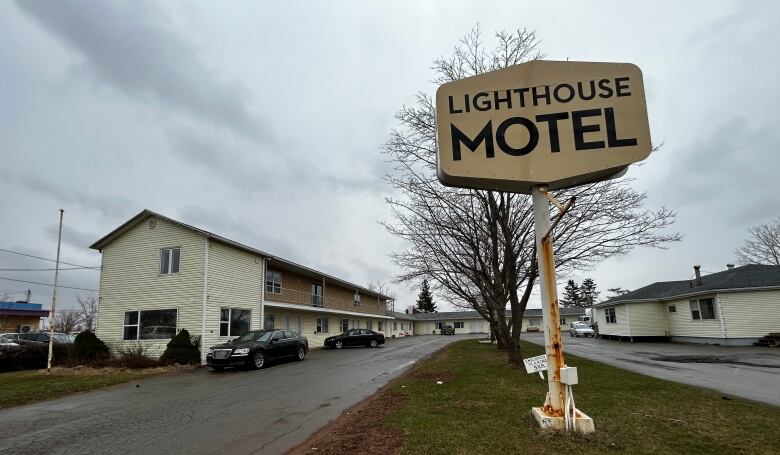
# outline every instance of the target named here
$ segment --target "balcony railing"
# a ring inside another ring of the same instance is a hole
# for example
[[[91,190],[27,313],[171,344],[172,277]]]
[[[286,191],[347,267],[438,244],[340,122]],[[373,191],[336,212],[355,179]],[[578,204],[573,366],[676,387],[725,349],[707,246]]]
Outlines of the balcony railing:
[[[281,292],[272,292],[266,287],[265,299],[277,302],[294,304],[313,307],[339,309],[364,313],[382,315],[387,314],[387,309],[382,306],[378,307],[373,301],[369,302],[363,302],[359,305],[355,305],[354,300],[347,300],[326,296],[318,295],[298,290],[286,288],[276,288]]]

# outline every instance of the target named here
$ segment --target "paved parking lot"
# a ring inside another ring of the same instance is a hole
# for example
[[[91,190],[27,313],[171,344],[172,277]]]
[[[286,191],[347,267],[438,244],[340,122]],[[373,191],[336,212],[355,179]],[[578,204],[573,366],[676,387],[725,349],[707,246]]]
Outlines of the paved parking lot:
[[[677,382],[713,389],[726,394],[780,406],[780,349],[756,347],[730,347],[673,343],[622,342],[611,340],[587,338],[573,338],[564,333],[564,352],[640,373]],[[543,334],[539,333],[522,334],[525,340],[544,345]]]
[[[228,371],[216,373],[203,369],[194,372],[157,377],[104,390],[80,394],[40,403],[0,410],[0,453],[39,454],[65,453],[96,454],[146,454],[223,453],[236,454],[257,453],[269,454],[280,453],[300,442],[317,429],[336,417],[345,409],[373,393],[414,363],[449,343],[469,336],[419,336],[393,340],[376,349],[364,348],[312,351],[305,361],[278,364],[259,371]]]

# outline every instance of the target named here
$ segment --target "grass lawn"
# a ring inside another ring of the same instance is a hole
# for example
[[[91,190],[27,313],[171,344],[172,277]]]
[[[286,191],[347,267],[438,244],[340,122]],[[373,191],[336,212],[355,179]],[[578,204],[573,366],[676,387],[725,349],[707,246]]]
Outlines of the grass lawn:
[[[679,454],[720,453],[780,453],[780,409],[737,399],[727,400],[716,392],[653,378],[573,356],[566,356],[567,364],[578,367],[580,382],[574,389],[577,406],[594,419],[596,433],[588,436],[541,431],[529,410],[543,403],[548,385],[536,374],[528,375],[523,367],[511,367],[506,364],[506,354],[489,345],[467,340],[455,343],[441,351],[395,382],[386,393],[397,393],[409,396],[402,408],[389,414],[385,422],[402,433],[402,453],[417,454],[534,453],[668,453]],[[544,354],[543,347],[522,342],[523,357]],[[436,385],[437,377],[446,379],[443,385]]]
[[[51,375],[47,375],[45,370],[34,370],[4,373],[0,373],[0,409],[32,402],[50,399],[73,393],[96,389],[147,377],[160,373],[168,370],[162,368],[148,369],[116,369],[112,368],[98,369],[85,368],[81,369],[73,369],[53,368]]]

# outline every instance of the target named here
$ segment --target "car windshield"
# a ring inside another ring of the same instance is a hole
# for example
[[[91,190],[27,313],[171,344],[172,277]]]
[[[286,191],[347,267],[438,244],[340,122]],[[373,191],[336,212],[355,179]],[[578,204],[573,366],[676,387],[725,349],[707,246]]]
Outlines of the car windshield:
[[[251,331],[240,337],[233,340],[234,342],[257,341],[267,341],[273,332],[269,330],[262,330],[260,331]]]

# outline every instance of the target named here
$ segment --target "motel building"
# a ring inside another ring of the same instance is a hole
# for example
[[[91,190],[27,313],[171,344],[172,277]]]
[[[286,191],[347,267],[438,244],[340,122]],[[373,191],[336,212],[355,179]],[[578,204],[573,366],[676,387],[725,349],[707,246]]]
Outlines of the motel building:
[[[594,319],[598,324],[599,333],[602,337],[634,341],[656,339],[702,344],[715,344],[727,346],[765,345],[776,345],[780,339],[780,266],[751,264],[738,267],[728,264],[726,270],[702,276],[700,266],[694,266],[694,279],[688,279],[653,283],[596,305],[594,311]]]
[[[326,337],[351,328],[363,328],[382,332],[388,337],[401,334],[388,307],[392,298],[363,287],[256,249],[150,211],[144,210],[90,246],[102,252],[97,336],[113,346],[138,343],[146,345],[150,355],[161,355],[170,339],[181,329],[185,329],[193,336],[202,336],[202,360],[208,347],[264,327],[289,329],[307,336],[310,347],[320,347]]]
[[[458,311],[456,312],[419,313],[393,313],[398,322],[404,324],[405,333],[416,335],[433,335],[440,334],[442,326],[452,326],[457,334],[489,334],[489,323],[477,311]],[[539,307],[534,309],[525,309],[520,332],[541,332],[543,327],[542,320],[542,311]],[[579,320],[584,317],[586,313],[585,308],[559,308],[561,330],[567,330],[570,323]],[[505,318],[511,324],[511,311],[507,310]]]

